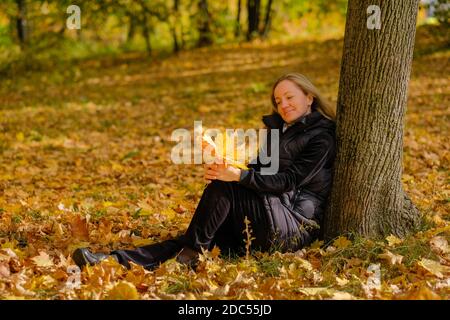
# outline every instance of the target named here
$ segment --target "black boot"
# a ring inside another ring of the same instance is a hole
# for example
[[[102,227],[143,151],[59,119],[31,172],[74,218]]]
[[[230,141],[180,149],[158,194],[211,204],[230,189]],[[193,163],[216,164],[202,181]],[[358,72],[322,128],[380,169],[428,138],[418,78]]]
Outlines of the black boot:
[[[78,248],[73,252],[72,257],[72,258],[77,265],[81,268],[87,264],[92,265],[99,263],[101,261],[106,259],[111,256],[118,261],[118,259],[116,255],[110,255],[102,253],[93,253],[88,250],[90,249],[84,248]]]

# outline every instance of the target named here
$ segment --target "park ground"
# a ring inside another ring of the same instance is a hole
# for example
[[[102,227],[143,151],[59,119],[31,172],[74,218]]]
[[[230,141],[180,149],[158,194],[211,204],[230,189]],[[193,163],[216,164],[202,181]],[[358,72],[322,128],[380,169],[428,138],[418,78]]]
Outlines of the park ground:
[[[450,73],[448,40],[433,29],[420,28],[417,35],[405,123],[403,184],[409,195],[424,215],[423,226],[404,240],[391,235],[383,239],[364,239],[358,236],[344,235],[327,244],[318,242],[298,252],[265,254],[257,252],[241,258],[224,256],[217,250],[204,253],[196,273],[171,259],[152,272],[135,265],[128,271],[111,260],[72,274],[70,254],[75,248],[89,246],[96,252],[144,245],[179,235],[186,229],[204,187],[202,166],[196,165],[174,165],[170,160],[172,130],[179,128],[193,130],[194,120],[203,120],[203,127],[228,128],[261,128],[261,115],[271,112],[269,96],[272,82],[284,72],[293,71],[307,75],[332,102],[336,104],[343,39],[276,44],[257,43],[190,50],[175,56],[148,57],[137,52],[63,63],[51,62],[19,74],[2,75],[0,95],[0,299],[311,299],[450,299],[450,252],[449,124]]]

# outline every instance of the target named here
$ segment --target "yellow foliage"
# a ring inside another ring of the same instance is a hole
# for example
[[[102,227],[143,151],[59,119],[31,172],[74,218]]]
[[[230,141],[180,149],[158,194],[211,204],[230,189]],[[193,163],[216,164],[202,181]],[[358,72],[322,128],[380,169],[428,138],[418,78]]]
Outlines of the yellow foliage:
[[[348,240],[345,236],[341,236],[334,240],[333,245],[334,246],[338,249],[342,249],[346,248],[352,244],[350,240]]]
[[[1,106],[0,115],[0,299],[105,299],[353,299],[368,298],[363,289],[377,277],[367,269],[374,264],[381,267],[380,287],[373,292],[374,299],[450,299],[449,205],[450,189],[448,181],[450,154],[448,139],[448,97],[449,52],[444,50],[415,56],[410,84],[405,126],[402,186],[430,225],[428,229],[404,239],[390,235],[383,241],[352,241],[341,236],[326,248],[320,240],[294,253],[265,253],[260,256],[250,250],[254,235],[249,224],[244,235],[248,246],[246,258],[230,258],[216,247],[204,254],[198,270],[187,269],[172,259],[151,272],[135,266],[129,271],[112,261],[80,269],[81,288],[73,290],[60,291],[71,274],[67,268],[74,265],[69,255],[77,248],[88,247],[97,252],[137,247],[176,237],[185,232],[204,188],[201,166],[174,165],[169,158],[172,146],[169,140],[173,128],[191,128],[193,119],[228,128],[261,128],[261,116],[269,111],[270,82],[276,78],[280,63],[287,68],[300,64],[304,73],[315,75],[314,83],[335,103],[342,41],[334,40],[330,44],[312,41],[305,45],[273,47],[271,43],[259,43],[258,56],[246,49],[244,54],[238,45],[228,48],[231,59],[219,50],[193,52],[182,59],[175,56],[162,59],[161,64],[135,59],[121,63],[98,64],[96,60],[76,65],[84,79],[75,86],[63,80],[54,82],[47,74],[37,71],[16,82],[7,80],[0,88]],[[223,135],[217,140],[203,136],[203,148],[212,147],[215,155],[240,168],[256,156],[256,150],[246,151],[243,144],[227,152],[234,137]],[[417,39],[422,49],[434,47],[432,39],[419,34]],[[196,63],[204,60],[207,54],[211,67]],[[58,70],[56,65],[55,74],[71,74],[70,70]],[[170,289],[168,293],[163,290],[165,283]]]
[[[106,298],[110,300],[135,300],[139,299],[139,295],[137,290],[135,286],[131,283],[127,281],[122,281],[112,287],[108,292]]]

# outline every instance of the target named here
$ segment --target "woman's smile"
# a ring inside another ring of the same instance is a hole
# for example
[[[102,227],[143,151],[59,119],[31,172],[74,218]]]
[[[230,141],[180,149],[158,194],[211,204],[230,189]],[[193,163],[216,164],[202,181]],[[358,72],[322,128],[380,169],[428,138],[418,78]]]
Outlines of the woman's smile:
[[[289,123],[310,112],[313,99],[312,95],[304,92],[296,84],[289,80],[283,80],[274,88],[273,97],[274,104],[277,108],[279,113],[285,122]]]

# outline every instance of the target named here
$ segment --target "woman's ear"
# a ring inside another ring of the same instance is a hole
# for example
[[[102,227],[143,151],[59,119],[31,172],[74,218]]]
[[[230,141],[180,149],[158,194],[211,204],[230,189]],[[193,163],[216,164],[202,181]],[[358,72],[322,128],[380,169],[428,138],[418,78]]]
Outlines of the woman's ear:
[[[309,106],[311,106],[313,102],[314,98],[312,94],[310,93],[308,93],[307,96],[307,102]]]

